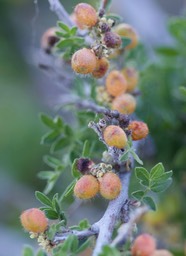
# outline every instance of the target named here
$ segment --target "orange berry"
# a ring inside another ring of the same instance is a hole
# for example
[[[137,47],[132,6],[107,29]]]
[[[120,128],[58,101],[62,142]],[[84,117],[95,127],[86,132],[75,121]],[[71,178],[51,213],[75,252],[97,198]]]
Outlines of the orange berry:
[[[112,70],[108,75],[106,79],[106,87],[107,91],[110,95],[115,97],[120,95],[126,91],[127,89],[127,82],[125,78],[122,73],[116,70]]]
[[[132,256],[151,256],[154,252],[156,248],[156,242],[154,238],[151,235],[147,234],[142,234],[137,237],[134,242],[131,250],[132,254]]]
[[[93,72],[96,67],[97,59],[95,55],[90,49],[84,48],[75,52],[72,57],[71,62],[72,69],[76,72],[82,74],[88,74]]]
[[[155,252],[150,256],[173,256],[173,254],[166,250],[155,250]]]
[[[74,12],[70,15],[70,18],[75,24],[79,29],[83,29],[84,27],[80,24],[79,23],[76,16]]]
[[[136,87],[138,82],[139,76],[137,70],[132,67],[127,67],[125,68],[121,71],[122,73],[125,77],[127,81],[127,92],[129,92],[133,91]]]
[[[103,132],[103,137],[105,141],[108,146],[112,146],[117,148],[122,149],[126,146],[127,142],[127,137],[124,131],[118,126],[114,125],[110,125],[106,127]]]
[[[134,121],[130,122],[130,123],[128,127],[128,129],[132,131],[132,134],[131,135],[133,140],[140,140],[144,138],[148,135],[149,131],[147,124],[143,122],[139,121]]]
[[[36,233],[40,233],[44,232],[47,228],[48,224],[48,222],[47,218],[46,218],[44,213],[40,210],[36,208],[32,208],[23,212],[20,217],[21,223],[25,230]]]
[[[59,39],[56,35],[57,29],[56,27],[52,27],[45,31],[41,38],[41,48],[45,50],[47,53],[51,53],[50,52],[52,48],[59,40]]]
[[[135,110],[136,106],[136,102],[135,98],[131,95],[127,93],[126,93],[124,94],[123,94],[115,98],[112,103],[112,109],[115,110],[119,111],[122,114],[132,114]]]
[[[74,10],[74,11],[78,25],[82,27],[87,27],[91,28],[91,27],[95,26],[98,20],[97,14],[95,9],[90,5],[86,3],[81,3],[77,5],[76,6]]]
[[[92,198],[98,193],[99,189],[99,185],[98,181],[94,176],[90,175],[84,175],[78,180],[74,188],[74,194],[77,198],[84,199],[88,199]]]
[[[122,187],[121,182],[119,178],[115,173],[109,172],[107,173],[106,173],[101,177],[99,178],[100,190],[100,194],[105,198],[109,200],[112,200],[116,198],[120,193]]]
[[[138,43],[138,36],[136,32],[133,27],[128,24],[124,23],[122,23],[118,25],[115,28],[115,32],[119,35],[125,37],[127,37],[131,39],[131,43],[127,46],[126,45],[125,49],[131,49],[136,47]]]
[[[109,61],[104,57],[100,59],[97,59],[96,66],[95,70],[92,73],[93,77],[98,78],[99,78],[103,77],[106,73],[109,67]]]
[[[122,42],[121,38],[117,33],[110,31],[108,32],[106,32],[104,36],[104,39],[103,39],[106,46],[110,48],[119,48],[121,46]]]

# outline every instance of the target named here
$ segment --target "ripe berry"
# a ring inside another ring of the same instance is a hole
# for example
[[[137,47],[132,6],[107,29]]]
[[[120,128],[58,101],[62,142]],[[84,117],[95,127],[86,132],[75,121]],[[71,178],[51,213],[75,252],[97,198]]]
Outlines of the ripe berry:
[[[119,111],[122,114],[130,114],[134,112],[136,107],[136,102],[135,98],[131,95],[127,93],[126,93],[124,94],[123,94],[115,98],[112,103],[112,109],[115,110]]]
[[[96,67],[97,60],[95,55],[90,49],[84,48],[75,52],[72,57],[71,62],[72,69],[76,72],[82,74],[88,74],[93,72]]]
[[[74,12],[70,15],[70,18],[75,24],[79,29],[83,29],[84,27],[80,24],[79,23],[76,16]]]
[[[133,91],[136,87],[138,82],[139,76],[137,71],[135,71],[137,70],[131,67],[126,67],[128,68],[125,68],[121,71],[122,73],[125,77],[127,81],[127,92],[129,92]]]
[[[120,24],[115,27],[115,32],[119,35],[125,37],[127,37],[131,39],[131,43],[127,46],[126,45],[125,49],[131,49],[136,47],[138,43],[138,36],[136,32],[133,27],[128,24],[124,23]]]
[[[138,236],[135,240],[132,247],[131,252],[132,252],[132,256],[149,256],[153,254],[156,248],[156,242],[154,238],[151,235],[147,234],[143,234],[139,236]]]
[[[48,53],[50,53],[52,48],[59,40],[59,39],[56,35],[57,28],[56,27],[52,27],[45,31],[41,38],[41,48]]]
[[[81,3],[75,6],[74,12],[76,17],[77,23],[78,21],[79,26],[83,27],[87,27],[91,28],[91,27],[95,26],[98,20],[97,14],[95,9],[90,5],[86,3]]]
[[[173,254],[166,250],[155,250],[155,252],[150,256],[173,256]]]
[[[110,48],[119,48],[121,46],[122,42],[121,38],[117,33],[110,31],[108,32],[106,32],[103,39],[106,46]]]
[[[103,137],[105,141],[108,146],[112,146],[117,148],[122,149],[126,146],[127,142],[127,137],[125,133],[119,126],[114,125],[110,125],[106,127],[103,132]]]
[[[131,130],[132,134],[131,135],[133,140],[140,140],[144,138],[148,135],[149,131],[147,124],[143,122],[139,121],[133,121],[129,124],[128,129]]]
[[[116,174],[111,172],[108,172],[103,175],[103,176],[99,178],[100,190],[100,194],[105,198],[109,200],[112,200],[116,198],[120,193],[122,187],[121,182],[119,178]]]
[[[116,70],[112,70],[108,75],[106,79],[106,87],[107,91],[110,95],[115,97],[120,95],[124,93],[127,89],[127,82],[125,78],[122,74],[122,73]]]
[[[47,218],[46,218],[44,213],[40,210],[36,208],[32,208],[23,212],[20,217],[21,223],[25,230],[36,233],[40,233],[44,232],[47,228],[48,224],[48,222]]]
[[[99,78],[103,77],[106,73],[109,67],[109,61],[105,58],[104,57],[100,59],[97,59],[96,66],[95,70],[92,73],[93,77],[98,78]]]
[[[90,175],[84,175],[78,180],[74,188],[74,194],[77,198],[84,199],[88,199],[92,198],[98,193],[99,189],[99,184],[97,180],[94,176]]]

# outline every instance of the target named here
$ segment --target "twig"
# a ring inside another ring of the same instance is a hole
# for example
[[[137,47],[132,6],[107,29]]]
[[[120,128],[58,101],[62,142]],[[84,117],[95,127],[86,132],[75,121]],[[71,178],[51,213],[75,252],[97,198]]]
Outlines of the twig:
[[[131,232],[134,226],[134,225],[144,213],[145,213],[150,209],[146,206],[141,206],[143,207],[138,208],[133,212],[131,213],[130,220],[126,223],[122,224],[118,230],[118,234],[114,240],[112,241],[111,245],[113,246],[117,246],[121,244],[124,244],[128,236]]]
[[[61,4],[59,0],[48,0],[48,3],[49,1],[51,11],[55,12],[59,19],[64,22],[68,25],[72,27],[74,24],[72,20],[70,19],[69,15],[66,11],[62,4]]]

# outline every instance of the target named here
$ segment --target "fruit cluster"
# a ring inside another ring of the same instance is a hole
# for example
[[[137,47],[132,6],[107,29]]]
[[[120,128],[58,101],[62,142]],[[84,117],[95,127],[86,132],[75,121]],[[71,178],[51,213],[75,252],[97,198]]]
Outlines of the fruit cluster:
[[[97,165],[92,165],[92,161],[88,159],[80,158],[77,163],[77,167],[83,176],[79,179],[75,185],[74,190],[74,194],[77,198],[84,199],[90,199],[94,197],[98,193],[100,193],[105,199],[112,200],[116,198],[120,193],[122,187],[121,182],[119,178],[112,170],[112,166],[101,163]],[[92,167],[90,168],[87,166],[91,166],[87,163],[90,162]]]
[[[151,235],[147,234],[141,234],[143,235],[139,235],[134,241],[133,245],[131,249],[132,256],[173,256],[169,251],[162,249],[156,249],[156,242],[154,238]]]

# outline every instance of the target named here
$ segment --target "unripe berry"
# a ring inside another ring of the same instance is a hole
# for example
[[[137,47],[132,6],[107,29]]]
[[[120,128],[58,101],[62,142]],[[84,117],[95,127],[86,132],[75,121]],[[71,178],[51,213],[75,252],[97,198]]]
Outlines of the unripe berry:
[[[36,208],[32,208],[23,212],[20,217],[21,223],[25,230],[36,233],[40,233],[44,232],[47,228],[48,224],[48,222],[47,218],[46,218],[44,213],[40,210]]]
[[[93,77],[98,78],[99,78],[103,77],[106,73],[109,67],[109,61],[104,57],[100,59],[97,59],[96,66],[95,70],[92,73]]]
[[[105,141],[108,146],[112,146],[117,148],[122,149],[126,146],[127,142],[127,137],[125,133],[119,126],[114,125],[110,125],[106,127],[103,132],[103,137]]]
[[[95,9],[90,5],[86,3],[81,3],[75,6],[74,12],[76,17],[77,23],[78,21],[79,26],[83,27],[87,27],[91,28],[91,27],[95,26],[98,20],[97,14]]]
[[[106,79],[106,87],[107,91],[110,95],[115,97],[120,95],[124,93],[127,89],[127,82],[125,78],[122,74],[122,73],[116,70],[112,70],[108,75]]]
[[[139,121],[133,121],[129,124],[128,129],[131,130],[132,134],[131,133],[132,139],[133,140],[140,140],[144,138],[148,135],[149,131],[147,124],[143,122]]]
[[[112,103],[112,109],[115,110],[119,111],[122,114],[132,114],[135,110],[136,106],[136,102],[135,98],[131,95],[127,93],[125,94],[123,94],[115,98]]]
[[[104,36],[104,39],[103,39],[106,46],[110,48],[119,48],[121,46],[122,42],[121,38],[117,33],[110,31],[108,32],[106,32]]]
[[[136,87],[138,82],[139,76],[137,71],[135,71],[137,70],[131,67],[126,67],[128,68],[125,68],[121,71],[122,73],[125,77],[127,81],[127,92],[129,92],[133,91]]]
[[[74,188],[74,194],[77,198],[84,199],[88,199],[92,198],[98,193],[99,189],[99,185],[98,181],[94,176],[90,175],[84,175],[78,180]]]
[[[127,37],[131,39],[131,43],[127,46],[126,45],[125,49],[131,49],[136,47],[138,43],[138,36],[136,32],[133,27],[128,24],[124,23],[120,24],[115,27],[115,32],[119,35],[125,37]]]
[[[154,238],[151,235],[147,234],[143,234],[139,236],[135,239],[135,240],[132,247],[131,252],[132,252],[132,256],[151,256],[154,252],[156,248],[156,242]]]
[[[72,57],[71,62],[72,69],[76,72],[82,74],[88,74],[93,72],[96,67],[97,60],[95,55],[90,49],[84,48],[75,52]]]
[[[155,252],[150,256],[173,256],[173,254],[166,250],[155,250]]]
[[[59,40],[59,39],[56,35],[57,29],[56,27],[52,27],[45,31],[41,38],[41,48],[45,50],[48,53],[50,53],[52,48]]]
[[[121,190],[122,187],[121,182],[119,178],[115,173],[109,172],[107,174],[106,172],[103,176],[99,178],[100,190],[100,194],[105,198],[109,200],[112,200],[116,198],[120,194]]]

